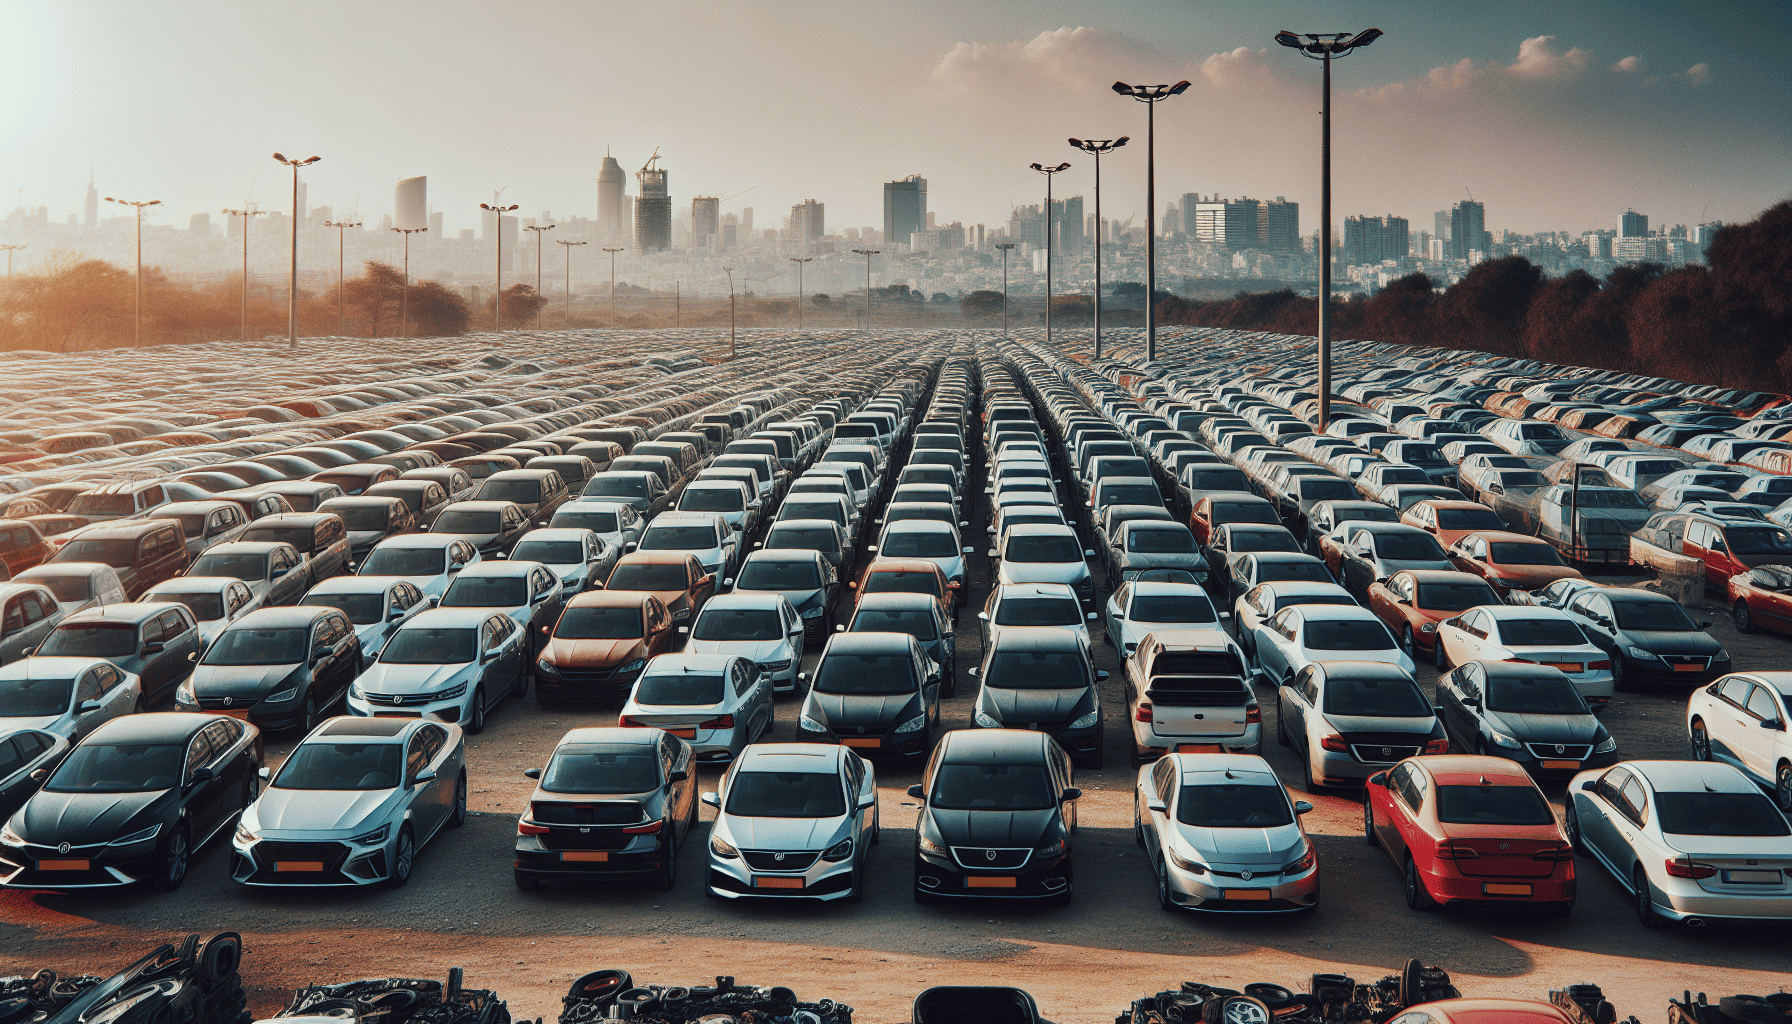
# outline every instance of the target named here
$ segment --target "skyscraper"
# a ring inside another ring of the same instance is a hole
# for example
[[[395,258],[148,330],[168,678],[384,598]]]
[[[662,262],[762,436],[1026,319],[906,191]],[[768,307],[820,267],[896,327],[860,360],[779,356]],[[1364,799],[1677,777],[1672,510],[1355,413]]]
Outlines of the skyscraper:
[[[1472,200],[1466,200],[1455,204],[1451,212],[1449,253],[1452,259],[1469,259],[1472,251],[1487,252],[1491,247],[1491,239],[1484,227],[1484,205]]]
[[[1648,216],[1628,209],[1617,217],[1617,237],[1621,238],[1642,237],[1649,235],[1649,225]]]
[[[598,186],[598,215],[597,230],[600,243],[611,246],[628,242],[630,236],[629,225],[625,223],[627,212],[625,195],[626,175],[616,160],[606,152],[597,180]]]
[[[399,180],[395,187],[394,227],[410,231],[429,227],[427,208],[426,175]]]
[[[98,205],[101,198],[91,179],[90,180],[85,199],[83,226],[90,229],[97,227],[98,219]]]
[[[1184,230],[1197,240],[1220,246],[1233,251],[1262,248],[1259,214],[1264,207],[1257,200],[1245,198],[1236,201],[1226,200],[1215,195],[1205,199],[1195,196],[1192,223],[1188,209],[1184,209]]]
[[[1259,214],[1259,226],[1263,250],[1273,252],[1295,252],[1301,249],[1300,239],[1298,203],[1286,201],[1284,197],[1278,196],[1275,200],[1262,203]]]
[[[825,234],[825,204],[810,199],[791,207],[791,239],[801,245],[820,240]]]
[[[1409,221],[1391,214],[1384,217],[1347,217],[1344,223],[1343,240],[1345,265],[1373,265],[1388,260],[1398,260],[1410,254]]]
[[[662,252],[670,247],[672,211],[667,170],[656,167],[658,157],[657,152],[637,174],[638,192],[635,202],[635,251],[640,254]]]
[[[885,182],[884,187],[884,244],[910,244],[912,233],[925,229],[927,221],[927,181],[917,174],[897,181]]]
[[[692,208],[691,249],[703,251],[719,245],[721,238],[721,225],[719,213],[719,197],[696,197],[693,201]]]
[[[1083,196],[1077,195],[1061,200],[1054,200],[1054,213],[1056,236],[1053,244],[1067,251],[1075,251],[1089,247],[1084,233]]]
[[[1446,254],[1448,253],[1451,236],[1451,225],[1452,221],[1451,212],[1446,210],[1434,213],[1434,227],[1433,236],[1435,240],[1443,243]]]

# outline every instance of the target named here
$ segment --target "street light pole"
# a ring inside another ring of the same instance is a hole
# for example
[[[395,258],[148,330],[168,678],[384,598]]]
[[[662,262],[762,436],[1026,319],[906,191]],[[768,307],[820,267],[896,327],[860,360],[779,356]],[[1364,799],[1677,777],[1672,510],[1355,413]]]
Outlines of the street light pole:
[[[247,246],[249,225],[253,216],[265,215],[269,212],[248,208],[243,209],[222,209],[226,215],[243,217],[242,232],[243,236],[242,253],[242,277],[240,291],[241,307],[239,337],[239,341],[246,341],[246,320],[247,306],[246,295],[248,276]],[[339,249],[339,280],[340,276],[341,258]],[[340,317],[340,285],[339,287],[339,321]]]
[[[494,294],[494,332],[501,332],[502,262],[502,221],[505,213],[518,209],[518,203],[507,206],[482,203],[480,209],[495,213],[494,236],[496,240],[496,290]]]
[[[1052,201],[1052,177],[1072,166],[1066,161],[1054,167],[1045,167],[1038,163],[1030,164],[1031,168],[1045,175],[1047,179],[1047,190],[1043,224],[1046,243],[1046,342],[1049,347],[1052,340],[1052,264],[1054,231]]]
[[[797,264],[799,279],[799,298],[797,306],[799,332],[802,330],[803,308],[803,264],[813,261],[813,257],[789,257],[790,261]]]
[[[0,245],[0,249],[6,250],[7,254],[8,265],[7,274],[9,280],[12,276],[12,267],[13,251],[27,247],[25,243],[19,244],[14,244]]]
[[[866,256],[865,318],[865,328],[868,332],[871,303],[871,256],[878,254],[882,250],[860,249],[852,249],[853,253]]]
[[[530,225],[525,228],[535,233],[538,241],[537,268],[537,331],[542,330],[542,308],[544,304],[541,300],[542,280],[542,237],[545,232],[554,229],[555,225],[550,224],[545,226],[535,225]]]
[[[724,270],[728,276],[730,292],[730,359],[735,357],[735,293],[732,278],[733,266],[724,266]]]
[[[566,256],[566,310],[565,315],[567,327],[570,328],[570,255],[572,247],[589,244],[583,240],[576,241],[557,239],[557,244],[563,245]]]
[[[1331,233],[1330,130],[1329,103],[1332,58],[1346,55],[1373,42],[1383,34],[1380,29],[1370,28],[1351,37],[1349,33],[1315,33],[1299,34],[1282,30],[1274,38],[1279,44],[1299,50],[1302,55],[1322,62],[1321,221],[1320,251],[1316,254],[1319,263],[1320,289],[1317,332],[1317,356],[1319,365],[1318,430],[1323,433],[1328,425],[1331,390],[1331,345],[1329,306],[1331,279]]]
[[[1148,108],[1147,161],[1147,257],[1145,294],[1147,361],[1156,360],[1155,270],[1154,111],[1157,103],[1172,96],[1179,95],[1188,89],[1191,83],[1185,80],[1174,85],[1132,86],[1116,81],[1112,87],[1116,93],[1146,103]]]
[[[1008,259],[1009,251],[1016,247],[1016,243],[995,243],[995,247],[1002,251],[1003,263],[1003,300],[1002,311],[1004,336],[1008,335]]]
[[[290,159],[277,152],[272,155],[275,160],[292,167],[292,203],[291,258],[289,282],[289,350],[296,352],[297,304],[298,227],[300,214],[298,199],[298,168],[320,161],[320,157],[315,155],[304,160]]]
[[[362,226],[362,222],[340,222],[326,221],[325,226],[339,228],[339,277],[338,294],[339,316],[338,337],[345,336],[344,293],[344,229]],[[246,282],[246,235],[247,221],[245,218],[245,284]],[[407,247],[407,277],[408,275],[408,245]],[[245,321],[246,319],[246,303],[245,305]]]
[[[134,347],[141,347],[141,308],[142,304],[141,253],[141,234],[142,212],[145,207],[161,204],[161,200],[141,201],[127,201],[105,196],[106,201],[134,207],[136,211],[136,259],[135,282],[135,314]],[[10,254],[9,256],[9,277],[10,275]]]
[[[404,261],[403,266],[404,280],[401,303],[401,314],[402,336],[410,337],[410,330],[408,316],[408,242],[410,234],[423,232],[429,229],[426,227],[415,229],[392,228],[395,232],[400,233],[404,236]]]
[[[615,280],[615,265],[616,253],[627,250],[623,247],[604,247],[604,251],[610,254],[611,269],[610,280],[610,302],[612,318],[616,315]]]
[[[1095,160],[1094,214],[1095,218],[1094,275],[1094,359],[1099,360],[1102,355],[1102,335],[1101,331],[1102,239],[1103,222],[1101,216],[1100,185],[1100,157],[1127,144],[1129,137],[1124,137],[1114,140],[1081,140],[1073,138],[1068,140],[1070,145],[1094,156]]]

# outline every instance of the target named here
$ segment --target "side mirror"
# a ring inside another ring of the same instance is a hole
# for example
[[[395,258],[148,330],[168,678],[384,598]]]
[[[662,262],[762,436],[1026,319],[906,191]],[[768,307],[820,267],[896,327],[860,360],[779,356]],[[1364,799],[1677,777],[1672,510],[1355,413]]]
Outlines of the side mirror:
[[[101,702],[97,700],[88,700],[80,703],[76,709],[76,714],[88,714],[100,710],[102,706]]]
[[[924,792],[921,786],[917,784],[908,787],[906,791],[907,795],[916,799],[924,799]]]
[[[541,633],[544,635],[551,635],[551,631],[552,627],[544,625],[545,626],[540,627]]]
[[[835,626],[835,633],[842,633],[846,632],[846,626],[843,624],[838,624],[838,622]]]
[[[734,522],[731,527],[734,532],[744,532],[744,523],[740,522]]]
[[[45,782],[49,778],[51,773],[48,768],[40,768],[31,772],[29,776],[32,780],[41,783]]]
[[[1097,681],[1104,681],[1110,677],[1110,673],[1104,670],[1097,670],[1096,675]]]
[[[525,769],[522,774],[527,778],[534,780],[539,780],[542,775],[542,769],[538,768]]]
[[[426,770],[417,774],[412,781],[412,786],[421,786],[433,781],[438,777],[436,771]]]
[[[705,805],[719,809],[720,805],[719,793],[714,791],[703,792],[700,798],[701,802]]]
[[[871,796],[861,799],[857,806],[861,810],[874,808],[877,804],[877,798],[874,792]]]
[[[1595,780],[1589,780],[1582,783],[1580,788],[1586,792],[1596,792],[1597,785]]]
[[[1068,787],[1060,794],[1060,802],[1070,802],[1078,799],[1083,795],[1081,790],[1076,787]]]
[[[992,547],[987,550],[987,557],[993,558],[998,557],[998,552],[996,548]]]
[[[1370,776],[1367,781],[1371,784],[1378,786],[1385,786],[1387,781],[1387,776],[1386,772],[1379,772]]]
[[[809,672],[798,672],[796,677],[799,682],[808,682],[810,678]]]
[[[1093,549],[1085,548],[1082,555],[1086,558],[1094,557],[1095,553]]]
[[[977,613],[977,618],[982,621],[986,622],[990,621],[990,616],[987,611]]]
[[[1310,812],[1314,809],[1314,805],[1307,801],[1295,801],[1294,808],[1297,815],[1303,815]]]
[[[200,767],[193,770],[188,782],[188,786],[195,786],[212,780],[216,777],[212,769],[205,767]]]
[[[677,626],[677,632],[682,635],[688,635],[690,631],[689,626]]]
[[[1155,795],[1146,798],[1146,806],[1147,810],[1153,813],[1167,813],[1167,806],[1162,799]]]
[[[962,547],[962,553],[966,554],[970,554],[974,553],[974,546],[967,545]]]
[[[1783,729],[1783,722],[1777,718],[1763,719],[1759,722],[1760,728],[1767,729],[1778,731]]]
[[[201,653],[196,651],[194,652],[189,652],[187,659],[191,662],[197,662]],[[26,655],[30,654],[27,650]]]
[[[668,783],[677,783],[685,781],[689,778],[689,771],[682,769],[676,769],[668,773],[667,779]]]
[[[637,548],[637,542],[633,541],[629,541],[624,544],[624,552],[634,552]]]
[[[141,655],[146,656],[162,652],[165,648],[165,644],[160,641],[151,641],[144,644],[141,650]]]

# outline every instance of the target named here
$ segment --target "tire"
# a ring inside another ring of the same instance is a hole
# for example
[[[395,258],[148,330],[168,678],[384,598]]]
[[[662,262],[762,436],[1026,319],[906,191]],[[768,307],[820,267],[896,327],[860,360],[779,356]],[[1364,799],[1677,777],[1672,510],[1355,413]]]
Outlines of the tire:
[[[1416,662],[1417,654],[1416,639],[1410,624],[1402,626],[1401,643],[1403,651]]]
[[[1759,996],[1747,995],[1736,995],[1722,998],[1718,1002],[1719,1009],[1724,1017],[1734,1021],[1749,1022],[1749,1024],[1781,1024],[1785,1018],[1784,1012],[1772,1002]]]
[[[1587,856],[1590,852],[1578,821],[1578,816],[1573,803],[1571,796],[1564,809],[1563,830],[1566,834],[1574,851],[1579,854]]]
[[[408,881],[414,867],[414,859],[416,851],[414,835],[409,825],[402,826],[394,845],[392,861],[387,877],[384,883],[387,888],[394,889],[402,888]]]
[[[1621,653],[1614,652],[1611,660],[1612,664],[1613,682],[1614,690],[1623,691],[1628,689],[1624,668],[1625,662]]]
[[[1449,671],[1450,667],[1449,661],[1445,649],[1440,632],[1434,639],[1434,665],[1440,673]]]
[[[861,904],[863,899],[863,883],[862,870],[856,869],[852,872],[850,886],[844,901],[851,904]]]
[[[1438,906],[1424,886],[1415,862],[1408,856],[1405,862],[1405,897],[1409,909],[1419,912],[1429,912],[1435,910]]]
[[[298,733],[302,736],[308,735],[316,728],[318,717],[315,693],[308,691],[304,703],[302,715],[298,725]]]
[[[1402,1006],[1411,1006],[1424,1001],[1422,990],[1422,964],[1417,958],[1411,958],[1404,964],[1400,975],[1398,996]]]
[[[540,879],[531,874],[519,870],[512,872],[517,889],[524,891],[533,891],[539,889],[541,885]]]
[[[466,774],[464,768],[457,779],[454,805],[450,816],[445,823],[451,828],[460,828],[466,823],[468,815],[467,805],[468,793],[468,786]]]
[[[1317,793],[1320,788],[1314,778],[1310,755],[1303,756],[1302,765],[1306,792],[1311,795]]]
[[[1733,621],[1738,631],[1742,633],[1752,633],[1756,631],[1751,612],[1746,600],[1738,600],[1733,607]]]
[[[1217,1002],[1218,1008],[1214,1015],[1217,1024],[1271,1024],[1276,1017],[1263,1001],[1249,996],[1241,995],[1229,995],[1209,1000],[1209,1006]]]
[[[1372,848],[1380,848],[1381,842],[1373,827],[1373,811],[1371,802],[1366,793],[1363,805],[1364,815],[1364,838],[1367,845]]]
[[[1169,892],[1167,868],[1156,873],[1157,891],[1157,897],[1160,908],[1167,912],[1175,912],[1178,908]]]
[[[1792,764],[1781,762],[1776,769],[1774,798],[1776,803],[1783,812],[1792,809]]]
[[[676,884],[677,870],[676,864],[679,848],[676,827],[668,827],[666,831],[667,837],[667,852],[653,881],[654,889],[661,892],[671,892]]]
[[[1292,745],[1285,728],[1281,698],[1278,691],[1276,704],[1277,726],[1277,740],[1280,746],[1291,747]]]
[[[1633,902],[1640,924],[1647,929],[1660,929],[1665,923],[1664,919],[1655,909],[1647,876],[1639,865],[1632,873]]]
[[[185,879],[190,865],[191,853],[190,838],[187,826],[183,821],[175,825],[164,846],[161,864],[150,883],[157,889],[164,892],[176,891]]]
[[[1146,841],[1137,797],[1135,794],[1134,807],[1134,833],[1135,845],[1141,849],[1146,849]]]
[[[1711,760],[1712,756],[1708,731],[1704,721],[1695,718],[1690,727],[1690,741],[1694,760],[1707,762]]]
[[[486,706],[484,690],[482,685],[475,688],[469,707],[468,718],[465,725],[466,734],[475,735],[479,734],[484,730],[486,722]]]

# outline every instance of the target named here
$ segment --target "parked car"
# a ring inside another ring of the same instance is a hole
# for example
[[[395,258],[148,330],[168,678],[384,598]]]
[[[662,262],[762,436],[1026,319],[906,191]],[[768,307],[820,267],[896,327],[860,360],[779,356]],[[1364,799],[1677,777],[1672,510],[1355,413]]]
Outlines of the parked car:
[[[396,577],[412,584],[428,597],[440,598],[460,572],[483,559],[471,540],[455,536],[417,534],[393,538],[380,542],[360,564],[356,575],[360,577]]]
[[[1727,600],[1732,610],[1733,620],[1739,632],[1749,633],[1765,630],[1783,634],[1792,634],[1792,566],[1777,564],[1762,566],[1730,576],[1727,588]]]
[[[431,535],[451,535],[466,539],[476,547],[484,559],[508,557],[512,547],[534,526],[526,510],[515,502],[477,500],[452,503],[441,512],[428,529]]]
[[[1134,839],[1144,851],[1155,876],[1158,903],[1163,909],[1269,913],[1310,911],[1317,908],[1320,888],[1316,851],[1299,820],[1314,807],[1309,801],[1292,801],[1271,767],[1261,757],[1236,753],[1169,753],[1138,772],[1134,795]]]
[[[307,558],[289,543],[237,541],[210,548],[194,562],[191,571],[195,576],[233,577],[243,581],[260,598],[265,607],[296,604],[315,582]]]
[[[13,733],[20,729],[52,734],[73,743],[108,721],[143,710],[141,681],[101,658],[47,656],[22,660],[0,668],[0,732]],[[12,774],[5,771],[7,750],[0,748],[0,777]],[[13,750],[11,756],[22,757],[22,753]]]
[[[100,563],[111,567],[116,571],[127,600],[134,600],[151,586],[179,575],[188,568],[189,561],[184,535],[178,523],[170,520],[144,519],[88,527],[75,533],[44,566],[48,567],[62,563]]]
[[[939,727],[943,672],[909,633],[836,633],[825,646],[798,716],[798,735],[804,742],[835,742],[869,755],[924,758]]]
[[[1131,724],[1133,768],[1185,745],[1213,746],[1232,753],[1260,754],[1262,749],[1261,708],[1250,685],[1251,675],[1242,653],[1221,629],[1169,630],[1147,633],[1123,665],[1123,694]]]
[[[1229,613],[1220,613],[1202,586],[1192,583],[1176,583],[1142,579],[1116,588],[1106,603],[1104,637],[1122,658],[1130,657],[1148,634],[1159,631],[1220,630],[1222,617],[1229,617]]]
[[[427,714],[458,724],[471,735],[483,731],[489,711],[505,697],[525,692],[529,675],[522,631],[509,616],[484,608],[434,609],[419,615],[393,635],[375,663],[369,666],[348,693],[349,712],[362,717],[387,716],[420,717]]]
[[[48,588],[66,613],[71,614],[93,607],[122,603],[128,600],[116,569],[102,562],[49,562],[15,576],[14,583],[38,583]]]
[[[1564,672],[1546,665],[1484,660],[1472,661],[1441,676],[1437,685],[1437,707],[1454,749],[1490,754],[1518,763],[1536,777],[1564,777],[1586,769],[1608,766],[1618,761],[1616,741],[1594,715],[1594,706]]]
[[[0,821],[10,819],[42,785],[66,756],[72,745],[65,736],[9,722],[0,723]]]
[[[832,564],[819,551],[779,550],[756,550],[746,557],[731,585],[734,594],[774,595],[786,599],[797,612],[804,630],[803,642],[815,646],[824,643],[833,630],[833,607],[839,591],[839,579]]]
[[[227,626],[205,650],[190,677],[176,689],[176,708],[183,711],[204,711],[250,722],[264,730],[294,729],[303,736],[316,727],[321,715],[344,700],[362,670],[363,658],[358,638],[345,615],[333,608],[301,605],[293,608],[262,608]]]
[[[1432,570],[1405,570],[1368,587],[1367,605],[1398,638],[1402,650],[1416,661],[1423,652],[1435,649],[1438,623],[1456,614],[1481,605],[1498,604],[1500,600],[1493,588],[1483,580],[1469,573]]]
[[[175,602],[185,605],[197,620],[202,644],[209,645],[224,628],[246,615],[263,607],[265,594],[256,594],[243,580],[230,576],[189,576],[175,578],[152,587],[141,597],[144,602]]]
[[[672,618],[664,603],[654,594],[627,590],[602,590],[584,593],[568,601],[533,666],[538,704],[609,699],[625,696],[649,659],[673,650],[677,640]]]
[[[694,554],[682,551],[634,551],[620,559],[607,584],[609,591],[646,591],[658,597],[669,611],[673,623],[687,623],[716,591],[717,576],[707,570]]]
[[[29,582],[0,583],[0,666],[18,660],[39,647],[49,632],[67,615],[50,589],[42,584]]]
[[[1787,740],[1788,707],[1792,707],[1792,673],[1771,671],[1728,675],[1692,693],[1687,708],[1687,727],[1694,759],[1729,763],[1772,792],[1780,811],[1792,813],[1792,743]]]
[[[348,531],[341,518],[330,512],[294,512],[267,516],[252,523],[243,531],[240,539],[245,542],[276,542],[290,544],[306,559],[311,584],[348,572],[351,559]]]
[[[986,647],[980,666],[970,672],[980,685],[972,716],[976,726],[988,729],[1023,728],[1051,735],[1058,745],[1085,767],[1100,769],[1103,762],[1103,723],[1097,683],[1108,675],[1095,669],[1087,636],[1052,626],[1012,626],[1003,629]]]
[[[329,499],[319,504],[316,511],[334,514],[343,521],[348,532],[351,565],[358,567],[374,547],[387,539],[415,531],[418,526],[408,506],[398,498],[341,497]]]
[[[344,614],[356,634],[364,665],[375,660],[393,633],[419,614],[437,605],[438,598],[424,595],[414,584],[400,578],[369,576],[344,576],[325,581],[312,588],[301,601],[302,605],[335,608]]]
[[[858,602],[848,623],[839,628],[847,632],[882,632],[905,633],[915,638],[929,658],[941,667],[941,698],[949,698],[955,696],[956,658],[956,638],[951,620],[934,597],[924,594],[883,593],[867,595]]]
[[[772,729],[775,712],[770,678],[748,659],[728,654],[673,653],[653,658],[638,676],[617,720],[620,727],[646,727],[664,730],[690,744],[699,762],[733,761],[748,744],[760,739]]]
[[[1449,753],[1449,741],[1431,703],[1422,694],[1409,671],[1384,663],[1346,661],[1310,664],[1281,686],[1277,696],[1278,743],[1293,747],[1301,759],[1308,792],[1321,785],[1360,786],[1370,776],[1416,755]]]
[[[169,602],[130,603],[91,608],[61,620],[33,653],[37,656],[105,658],[122,671],[140,678],[145,706],[160,704],[193,671],[193,660],[203,647],[195,617],[184,605]]]
[[[1475,660],[1527,662],[1549,666],[1565,673],[1588,702],[1603,705],[1611,699],[1613,687],[1612,660],[1567,613],[1552,608],[1485,605],[1439,622],[1435,658],[1439,671]]]
[[[707,896],[723,899],[750,897],[858,902],[864,893],[864,870],[879,833],[875,769],[853,750],[839,745],[808,743],[753,744],[729,767],[716,791],[703,793],[702,801],[718,811],[709,833]]]
[[[1621,689],[1639,682],[1667,683],[1671,685],[1702,685],[1732,671],[1731,654],[1703,629],[1706,624],[1695,623],[1672,597],[1640,590],[1596,587],[1577,592],[1564,609],[1612,662],[1613,688]]]

